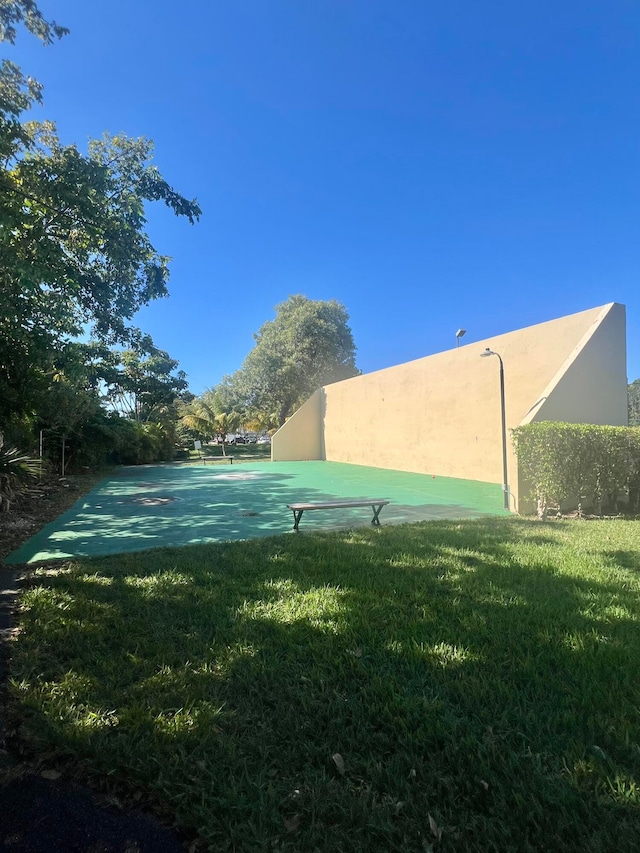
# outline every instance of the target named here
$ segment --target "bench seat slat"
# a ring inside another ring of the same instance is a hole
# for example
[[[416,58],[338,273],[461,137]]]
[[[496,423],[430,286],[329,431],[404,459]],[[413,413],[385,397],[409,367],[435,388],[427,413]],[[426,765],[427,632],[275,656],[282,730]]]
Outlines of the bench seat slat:
[[[296,510],[328,509],[335,508],[345,508],[376,505],[383,506],[389,504],[389,500],[377,499],[367,499],[365,500],[341,501],[306,503],[295,503],[287,505],[289,509]]]
[[[363,507],[370,506],[373,510],[373,517],[372,524],[379,526],[379,514],[382,508],[391,502],[386,499],[358,499],[320,502],[294,503],[287,505],[292,511],[294,518],[294,530],[298,531],[300,521],[304,512],[308,510],[327,509],[336,509],[356,507]]]

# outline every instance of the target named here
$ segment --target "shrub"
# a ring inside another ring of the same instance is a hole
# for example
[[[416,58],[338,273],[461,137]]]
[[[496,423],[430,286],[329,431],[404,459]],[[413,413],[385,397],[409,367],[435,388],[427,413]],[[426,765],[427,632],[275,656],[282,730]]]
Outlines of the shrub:
[[[567,501],[577,508],[580,514],[587,505],[602,513],[603,504],[616,510],[619,494],[627,494],[630,509],[636,509],[640,498],[640,428],[590,425],[555,422],[538,422],[518,427],[511,432],[521,472],[531,488],[528,496],[536,500],[538,517],[544,518],[550,507],[559,507]]]

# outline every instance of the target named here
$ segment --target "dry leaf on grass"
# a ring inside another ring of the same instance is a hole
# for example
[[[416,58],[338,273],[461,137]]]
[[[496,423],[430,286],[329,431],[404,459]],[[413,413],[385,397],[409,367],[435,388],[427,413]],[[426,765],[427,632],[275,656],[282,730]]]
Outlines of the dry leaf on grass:
[[[47,770],[43,770],[40,775],[44,778],[48,780],[54,781],[60,778],[62,774],[58,770],[49,769]]]
[[[340,775],[344,775],[345,771],[345,766],[344,761],[340,753],[336,753],[331,757]]]
[[[299,827],[302,819],[300,814],[295,814],[294,816],[288,817],[283,818],[284,825],[288,832],[292,832],[296,831]]]
[[[429,812],[428,816],[430,828],[432,835],[438,840],[440,840],[442,836],[442,828],[438,826],[437,822],[435,820]]]

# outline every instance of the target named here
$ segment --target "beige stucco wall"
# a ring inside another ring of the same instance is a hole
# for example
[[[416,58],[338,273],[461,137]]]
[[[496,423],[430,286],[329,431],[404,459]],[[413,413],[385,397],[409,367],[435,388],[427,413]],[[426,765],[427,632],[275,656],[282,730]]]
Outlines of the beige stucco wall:
[[[271,457],[273,461],[299,461],[325,459],[323,435],[323,406],[324,392],[321,388],[313,394],[291,417],[282,429],[277,432],[272,438]]]
[[[626,360],[626,324],[625,307],[614,303],[603,308],[594,323],[590,324],[582,338],[544,390],[539,402],[521,422],[550,420],[577,423],[605,424],[622,426],[628,423]]]
[[[504,363],[507,430],[529,418],[617,424],[626,423],[626,335],[624,306],[613,303],[331,385],[318,392],[272,437],[273,459],[315,458],[497,483],[502,482],[502,456],[499,363],[496,357],[480,358],[487,346],[501,355]],[[510,448],[508,457],[509,479],[513,497],[512,509],[518,509],[518,478],[515,458]],[[312,411],[316,410],[321,428],[316,432]],[[310,436],[306,444],[299,431],[308,429]]]
[[[626,373],[626,314],[624,305],[614,303],[603,308],[597,321],[589,326],[575,348],[560,367],[522,422],[555,421],[621,426],[628,425],[628,381]],[[518,471],[518,482],[514,488],[517,494],[523,495],[529,491],[525,482]],[[533,511],[533,507],[521,500],[518,508],[522,511]]]

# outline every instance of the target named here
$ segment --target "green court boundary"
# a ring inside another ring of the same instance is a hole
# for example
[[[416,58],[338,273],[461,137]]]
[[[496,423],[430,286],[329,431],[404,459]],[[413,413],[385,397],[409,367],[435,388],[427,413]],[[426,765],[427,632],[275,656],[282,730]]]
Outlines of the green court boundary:
[[[501,485],[334,462],[258,462],[211,465],[175,464],[120,467],[6,558],[4,563],[12,565],[82,557],[102,556],[161,547],[174,547],[292,533],[293,519],[288,503],[374,498],[390,500],[379,517],[383,525],[438,519],[474,518],[490,515],[509,515],[502,507]],[[323,530],[370,525],[371,516],[369,508],[315,511],[304,516],[300,535],[306,530]]]

